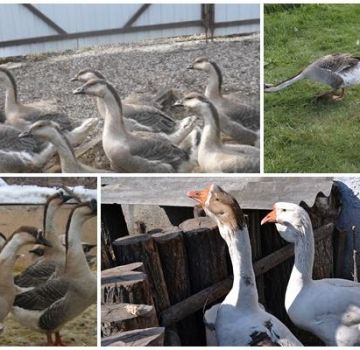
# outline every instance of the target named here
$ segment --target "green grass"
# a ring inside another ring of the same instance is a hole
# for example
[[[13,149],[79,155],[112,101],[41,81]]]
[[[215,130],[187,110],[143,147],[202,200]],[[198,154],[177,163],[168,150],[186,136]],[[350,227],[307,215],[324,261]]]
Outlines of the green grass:
[[[307,80],[303,80],[280,92],[265,94],[265,172],[280,172],[337,173],[360,172],[360,85],[346,90],[345,100],[339,102],[327,101],[316,101],[315,95],[331,89],[327,86]],[[357,42],[360,38],[359,31],[360,4],[320,5],[309,4],[298,7],[282,8],[275,5],[265,10],[265,27],[264,35],[265,54],[265,83],[276,83],[293,76],[317,58],[330,53],[348,52],[360,57],[360,48]]]

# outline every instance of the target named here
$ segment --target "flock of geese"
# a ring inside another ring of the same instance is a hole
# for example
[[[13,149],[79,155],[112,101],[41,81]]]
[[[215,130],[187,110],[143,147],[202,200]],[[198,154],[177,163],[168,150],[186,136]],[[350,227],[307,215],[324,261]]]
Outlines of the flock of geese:
[[[96,200],[76,204],[70,211],[65,230],[65,247],[60,238],[59,229],[54,221],[56,215],[61,206],[72,197],[65,195],[60,191],[48,198],[44,208],[43,229],[30,226],[21,226],[7,240],[3,234],[0,238],[1,249],[0,254],[0,336],[5,327],[4,322],[7,315],[11,312],[15,320],[19,322],[22,326],[45,334],[47,338],[47,345],[64,345],[59,333],[65,324],[81,314],[92,304],[96,304],[97,298],[97,288],[96,277],[89,267],[80,237],[83,224],[96,215]],[[13,269],[21,248],[28,245],[36,245],[30,251],[38,257],[32,264],[19,274],[14,277]]]
[[[311,221],[306,211],[301,207],[295,204],[283,202],[278,202],[273,206],[273,210],[262,220],[260,224],[275,223],[280,236],[287,241],[294,244],[295,250],[295,261],[288,284],[285,297],[285,307],[289,317],[296,326],[312,333],[322,340],[327,346],[360,346],[360,284],[352,281],[337,278],[317,280],[312,280],[312,272],[314,260],[314,237]],[[217,343],[207,345],[238,346],[302,346],[302,344],[282,322],[266,311],[258,301],[255,276],[252,264],[251,246],[246,221],[238,203],[231,195],[215,184],[204,190],[192,191],[187,194],[190,198],[194,199],[217,224],[221,235],[228,245],[234,276],[232,289],[220,305],[215,305],[205,313],[205,321],[214,326]]]
[[[0,172],[41,172],[52,157],[57,153],[60,159],[61,172],[73,173],[106,172],[107,170],[94,168],[79,161],[74,151],[74,146],[81,144],[99,119],[103,119],[102,132],[102,147],[113,172],[159,172],[163,173],[176,172],[236,172],[258,173],[260,169],[259,128],[259,112],[256,108],[243,104],[233,97],[222,95],[222,74],[217,64],[205,58],[197,58],[187,69],[206,72],[209,78],[204,94],[188,93],[173,106],[183,106],[196,112],[203,121],[203,126],[199,127],[196,116],[187,116],[178,121],[154,106],[137,104],[122,103],[119,94],[114,87],[100,72],[90,69],[81,70],[71,81],[80,81],[83,85],[73,91],[74,95],[86,95],[96,99],[98,118],[87,119],[80,125],[75,125],[67,115],[23,104],[19,101],[16,82],[10,71],[0,67],[0,86],[6,89],[5,106],[5,123],[0,125]],[[230,142],[223,142],[225,137],[230,138]]]

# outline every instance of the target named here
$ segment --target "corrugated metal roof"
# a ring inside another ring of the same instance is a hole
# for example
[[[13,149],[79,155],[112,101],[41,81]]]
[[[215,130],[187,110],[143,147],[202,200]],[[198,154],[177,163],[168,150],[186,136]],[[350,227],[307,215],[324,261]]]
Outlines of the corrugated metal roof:
[[[296,203],[303,201],[312,206],[316,197],[319,192],[323,192],[327,197],[330,193],[333,181],[333,177],[262,177],[258,176],[250,177],[218,177],[210,176],[208,177],[154,177],[150,178],[142,177],[102,178],[102,199],[102,203],[135,204],[177,206],[194,206],[194,201],[186,197],[187,192],[192,190],[201,189],[212,183],[216,183],[234,195],[243,209],[270,209],[275,202],[280,201],[286,201]]]

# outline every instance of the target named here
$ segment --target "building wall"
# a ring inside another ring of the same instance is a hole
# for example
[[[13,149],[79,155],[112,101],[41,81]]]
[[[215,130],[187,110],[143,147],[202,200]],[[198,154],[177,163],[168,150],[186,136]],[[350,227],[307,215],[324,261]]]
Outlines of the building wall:
[[[98,30],[121,28],[143,4],[38,4],[34,6],[68,33],[75,33]],[[149,39],[173,37],[203,33],[204,29],[200,26],[193,26],[184,28],[175,28],[163,30],[155,30],[132,33],[98,36],[76,39],[53,41],[0,48],[0,57],[14,56],[42,52],[60,51],[85,47],[117,43],[129,43]],[[20,4],[0,4],[0,42],[5,41],[54,35],[58,33]],[[141,26],[189,21],[199,21],[201,17],[201,4],[152,4],[136,21],[132,26]],[[260,18],[260,6],[256,4],[215,4],[215,22],[222,22],[246,19]],[[258,32],[259,24],[242,25],[216,29],[215,35],[228,35],[232,34]]]

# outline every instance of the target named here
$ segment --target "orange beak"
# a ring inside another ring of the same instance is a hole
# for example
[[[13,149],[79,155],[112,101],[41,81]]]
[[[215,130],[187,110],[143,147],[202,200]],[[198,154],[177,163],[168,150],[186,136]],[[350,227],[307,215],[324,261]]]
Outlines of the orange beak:
[[[203,207],[204,207],[209,193],[209,189],[205,189],[203,190],[195,191],[191,191],[187,193],[187,196],[192,199],[196,201]]]
[[[274,208],[273,210],[266,215],[261,221],[261,225],[265,224],[266,223],[275,223],[276,221],[276,212]]]

